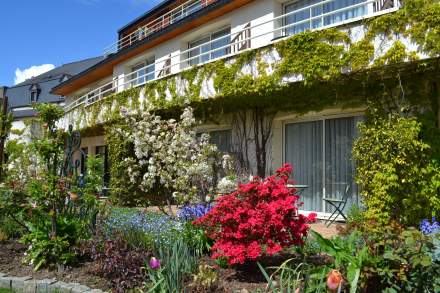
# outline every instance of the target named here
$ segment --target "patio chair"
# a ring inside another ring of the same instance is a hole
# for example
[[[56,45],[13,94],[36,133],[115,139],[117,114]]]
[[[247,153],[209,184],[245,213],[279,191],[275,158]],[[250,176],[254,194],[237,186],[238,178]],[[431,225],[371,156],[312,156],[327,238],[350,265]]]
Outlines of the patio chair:
[[[334,212],[331,215],[326,221],[326,225],[329,221],[329,224],[326,226],[328,227],[334,222],[335,222],[338,217],[342,216],[346,222],[347,218],[343,211],[347,203],[349,195],[350,187],[352,187],[348,184],[346,184],[345,192],[344,193],[342,199],[334,198],[323,198],[325,202],[329,204],[335,208]]]

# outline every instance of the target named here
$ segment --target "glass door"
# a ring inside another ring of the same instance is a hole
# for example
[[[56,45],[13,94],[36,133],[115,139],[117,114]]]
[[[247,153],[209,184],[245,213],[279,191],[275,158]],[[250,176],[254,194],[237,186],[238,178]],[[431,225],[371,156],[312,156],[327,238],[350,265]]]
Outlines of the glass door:
[[[348,202],[346,208],[347,209],[354,204],[358,204],[358,189],[354,181],[355,172],[355,168],[351,153],[353,143],[357,135],[357,123],[362,120],[362,116],[328,119],[306,122],[290,123],[285,125],[285,162],[293,165],[293,177],[295,184],[306,185],[309,187],[301,193],[301,199],[304,203],[302,210],[320,212],[332,212],[331,206],[326,206],[323,200],[324,197],[341,198],[348,191]]]

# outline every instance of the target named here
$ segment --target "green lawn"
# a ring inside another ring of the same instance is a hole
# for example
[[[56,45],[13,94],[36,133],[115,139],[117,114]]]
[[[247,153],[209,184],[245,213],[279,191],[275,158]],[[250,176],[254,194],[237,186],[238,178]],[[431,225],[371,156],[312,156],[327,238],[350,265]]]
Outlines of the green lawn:
[[[0,287],[0,293],[13,293],[14,291],[7,289],[1,289]]]

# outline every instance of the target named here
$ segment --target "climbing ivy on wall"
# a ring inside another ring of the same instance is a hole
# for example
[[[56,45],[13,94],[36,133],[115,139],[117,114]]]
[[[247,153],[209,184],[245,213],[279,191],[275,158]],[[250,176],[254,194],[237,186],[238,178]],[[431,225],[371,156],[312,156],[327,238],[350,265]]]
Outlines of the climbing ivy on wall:
[[[357,99],[362,104],[370,93],[370,89],[360,98],[346,94],[347,83],[340,83],[339,79],[344,79],[347,73],[365,72],[377,68],[383,68],[375,73],[392,80],[397,84],[396,76],[388,76],[385,66],[418,59],[417,52],[436,58],[440,52],[440,6],[437,0],[403,0],[401,10],[364,21],[364,36],[356,40],[351,39],[351,29],[329,29],[318,31],[300,33],[271,46],[244,52],[228,59],[223,59],[148,83],[142,89],[136,88],[124,91],[97,102],[85,110],[77,108],[79,120],[84,122],[81,128],[88,127],[120,117],[119,110],[121,106],[133,108],[141,107],[151,110],[177,110],[184,105],[191,104],[196,107],[196,113],[220,113],[236,109],[240,106],[267,104],[282,95],[286,100],[296,101],[295,96],[302,98],[303,91],[315,90],[315,100],[319,97],[320,101],[315,101],[310,96],[306,110],[291,102],[271,106],[284,110],[294,110],[300,112],[306,112],[312,110],[320,110],[326,106],[352,104]],[[213,79],[215,96],[208,99],[201,94],[202,84]],[[385,41],[392,46],[383,50],[374,47],[374,41],[379,39]],[[323,85],[324,95],[320,94],[318,84],[332,82],[331,91]],[[416,44],[418,52],[407,48],[405,38]],[[303,80],[300,84],[304,89],[298,91],[298,87],[285,79]],[[254,65],[255,73],[244,72],[245,65]],[[267,62],[267,56],[280,56],[275,62]],[[139,98],[141,91],[144,98]]]
[[[106,135],[105,139],[108,146],[108,159],[110,163],[110,178],[111,198],[116,204],[131,206],[145,206],[147,200],[145,194],[139,188],[140,184],[132,184],[128,173],[130,165],[126,163],[125,159],[135,159],[135,156],[132,143],[126,140],[127,134],[130,130],[126,124],[121,119],[111,124],[106,126],[105,131]]]

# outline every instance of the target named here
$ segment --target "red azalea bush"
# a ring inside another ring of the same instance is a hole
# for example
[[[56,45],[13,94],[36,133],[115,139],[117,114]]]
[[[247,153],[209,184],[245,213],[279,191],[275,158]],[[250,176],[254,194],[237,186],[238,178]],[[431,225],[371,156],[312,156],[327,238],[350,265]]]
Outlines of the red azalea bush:
[[[291,165],[287,164],[277,170],[275,175],[262,179],[257,177],[247,184],[241,184],[235,192],[220,197],[215,206],[208,214],[194,221],[194,224],[202,227],[207,231],[207,235],[215,241],[212,258],[227,257],[229,264],[242,264],[248,260],[253,260],[263,255],[272,255],[287,247],[294,245],[302,246],[309,229],[308,223],[315,221],[316,214],[312,214],[307,217],[298,213],[298,208],[302,203],[298,202],[299,196],[295,195],[295,190],[287,187],[292,170]]]

